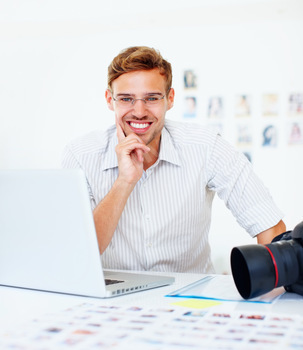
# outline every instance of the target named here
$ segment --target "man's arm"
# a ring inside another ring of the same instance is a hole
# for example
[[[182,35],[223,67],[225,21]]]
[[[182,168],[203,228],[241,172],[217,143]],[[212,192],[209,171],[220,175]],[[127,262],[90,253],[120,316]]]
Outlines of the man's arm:
[[[93,214],[99,247],[100,253],[101,254],[105,251],[112,238],[128,198],[132,191],[135,186],[122,181],[118,178],[109,192],[93,211]]]
[[[150,149],[143,142],[137,135],[131,134],[126,137],[120,125],[116,123],[117,128],[118,144],[116,147],[116,152],[118,160],[119,174],[110,191],[97,206],[93,212],[96,232],[99,246],[100,254],[103,253],[109,244],[113,236],[125,206],[128,199],[136,184],[142,176],[143,170],[144,153],[148,153]]]
[[[257,235],[257,240],[258,244],[267,244],[271,243],[272,239],[282,233],[286,232],[286,227],[285,223],[281,220],[278,224],[262,232]]]

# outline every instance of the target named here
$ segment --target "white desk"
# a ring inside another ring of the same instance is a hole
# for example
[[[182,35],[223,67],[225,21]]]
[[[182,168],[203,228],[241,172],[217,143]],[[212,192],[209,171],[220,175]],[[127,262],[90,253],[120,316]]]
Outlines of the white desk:
[[[203,275],[194,274],[162,273],[165,275],[174,276],[177,281],[172,285],[153,289],[107,299],[86,298],[86,297],[66,295],[64,294],[52,293],[5,287],[0,287],[0,327],[3,329],[14,327],[18,324],[49,312],[55,312],[88,301],[98,302],[108,305],[127,305],[151,306],[168,305],[172,302],[172,298],[163,297],[167,294],[173,291],[202,278]]]
[[[169,293],[189,284],[201,279],[204,275],[194,274],[187,274],[169,273],[177,279],[173,285],[117,297],[108,299],[101,299],[73,296],[62,294],[34,291],[23,289],[4,287],[0,287],[0,326],[1,332],[14,329],[28,321],[48,313],[55,313],[74,306],[84,303],[94,303],[102,305],[126,306],[159,307],[169,307],[177,301],[180,302],[184,298],[178,298],[164,297]],[[232,310],[258,312],[271,312],[283,315],[303,315],[303,297],[293,294],[287,293],[277,301],[271,304],[264,304],[241,302],[225,302],[211,308],[217,311],[226,310],[226,304]]]

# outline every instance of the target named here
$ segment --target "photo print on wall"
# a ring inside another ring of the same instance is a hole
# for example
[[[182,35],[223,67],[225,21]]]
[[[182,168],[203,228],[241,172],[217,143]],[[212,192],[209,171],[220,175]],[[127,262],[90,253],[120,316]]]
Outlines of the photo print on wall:
[[[211,98],[210,96],[208,103],[207,114],[208,118],[222,118],[223,116],[223,98],[220,96],[212,96]]]
[[[277,128],[275,125],[271,124],[265,126],[262,132],[262,146],[265,147],[276,147],[277,145],[277,132],[278,134]]]
[[[279,112],[279,99],[278,94],[263,94],[262,99],[262,115],[265,117],[274,117],[278,116]]]
[[[235,105],[235,116],[238,117],[250,117],[251,115],[251,97],[250,95],[242,94],[236,96]]]
[[[302,136],[303,128],[303,122],[291,122],[293,123],[288,123],[287,128],[287,140],[289,145],[302,145],[303,143],[303,134]]]
[[[186,118],[196,118],[197,116],[197,98],[194,96],[186,96],[184,99],[184,110],[183,117]]]
[[[197,87],[197,76],[193,69],[187,69],[189,70],[184,70],[183,81],[184,79],[184,89],[196,89]]]
[[[303,115],[303,93],[292,93],[289,95],[288,104],[288,116],[292,117],[294,116],[298,116],[302,117]]]

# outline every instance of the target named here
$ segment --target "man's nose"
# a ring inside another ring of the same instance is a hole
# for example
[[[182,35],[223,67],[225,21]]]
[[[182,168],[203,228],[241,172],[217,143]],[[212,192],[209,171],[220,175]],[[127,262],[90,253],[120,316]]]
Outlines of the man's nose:
[[[135,99],[133,105],[133,109],[137,117],[142,117],[146,115],[146,104],[144,100],[142,99]]]

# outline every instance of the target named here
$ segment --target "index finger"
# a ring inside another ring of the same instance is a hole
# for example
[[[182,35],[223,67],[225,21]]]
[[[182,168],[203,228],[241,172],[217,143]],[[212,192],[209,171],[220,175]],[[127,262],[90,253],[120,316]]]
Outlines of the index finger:
[[[121,142],[126,137],[121,126],[117,120],[116,121],[116,125],[117,133],[118,141]]]

